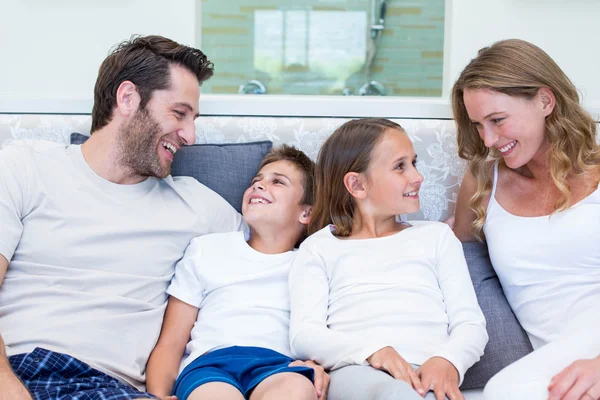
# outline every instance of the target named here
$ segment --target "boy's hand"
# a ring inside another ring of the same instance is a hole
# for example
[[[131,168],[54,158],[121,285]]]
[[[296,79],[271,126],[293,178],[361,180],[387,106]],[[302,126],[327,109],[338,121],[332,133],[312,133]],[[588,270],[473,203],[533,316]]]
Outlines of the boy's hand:
[[[324,368],[315,362],[311,360],[305,361],[296,360],[289,364],[288,367],[301,366],[311,368],[314,370],[314,384],[317,394],[319,400],[325,400],[327,396],[328,388],[330,380],[329,375],[325,372]]]
[[[166,396],[161,398],[161,400],[177,400],[177,397],[173,395],[174,396]]]
[[[561,400],[565,399],[588,400],[595,400],[600,399],[600,356],[593,359],[586,359],[576,361],[553,377],[548,388],[549,392],[549,400]]]
[[[433,391],[437,400],[443,400],[447,397],[451,400],[464,400],[464,397],[458,388],[459,378],[458,372],[454,365],[447,360],[441,357],[432,357],[423,364],[417,371],[425,389]]]
[[[396,379],[402,380],[406,382],[410,385],[422,396],[426,393],[420,380],[413,368],[412,365],[405,361],[396,351],[393,347],[387,346],[372,354],[372,355],[366,359],[373,368],[386,371]]]

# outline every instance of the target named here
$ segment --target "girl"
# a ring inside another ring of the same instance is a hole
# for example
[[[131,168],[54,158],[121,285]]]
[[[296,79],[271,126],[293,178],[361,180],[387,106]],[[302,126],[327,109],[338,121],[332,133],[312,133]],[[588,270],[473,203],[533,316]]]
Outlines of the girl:
[[[313,360],[332,370],[329,399],[419,399],[432,389],[439,400],[447,396],[452,400],[464,398],[458,388],[466,370],[480,358],[488,339],[483,315],[478,305],[460,243],[446,224],[435,222],[422,222],[412,225],[398,221],[397,215],[416,212],[419,208],[419,191],[423,178],[416,168],[417,157],[409,138],[398,124],[385,119],[361,119],[347,122],[329,137],[320,151],[316,169],[317,197],[309,230],[313,234],[302,245],[290,273],[291,313],[290,346],[295,356]]]

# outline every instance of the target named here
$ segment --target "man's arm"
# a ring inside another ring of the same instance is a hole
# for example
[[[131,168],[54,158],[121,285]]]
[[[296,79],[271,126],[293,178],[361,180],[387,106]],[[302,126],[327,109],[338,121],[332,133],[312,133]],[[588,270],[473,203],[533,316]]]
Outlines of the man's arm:
[[[0,286],[1,286],[5,276],[8,266],[8,261],[1,253],[0,256]]]
[[[5,345],[1,335],[0,336],[0,389],[0,400],[10,400],[14,399],[19,400],[32,400],[31,396],[25,387],[14,373],[11,367],[6,354]],[[0,284],[2,283],[8,266],[8,261],[4,256],[0,255]]]
[[[22,234],[22,208],[27,178],[23,175],[26,168],[21,162],[23,158],[20,152],[13,148],[5,148],[0,151],[0,197],[0,221],[2,221],[2,234],[0,238],[0,287],[5,277],[9,262]],[[25,387],[13,371],[7,357],[5,345],[0,332],[0,400],[19,399],[28,400],[32,398]]]

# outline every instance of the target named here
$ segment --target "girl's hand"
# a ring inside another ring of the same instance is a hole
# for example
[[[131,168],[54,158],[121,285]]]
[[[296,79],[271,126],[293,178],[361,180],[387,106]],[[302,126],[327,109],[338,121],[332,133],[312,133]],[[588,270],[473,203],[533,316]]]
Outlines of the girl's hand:
[[[552,378],[548,388],[549,392],[549,400],[596,400],[600,399],[600,356],[593,359],[586,359],[576,361]]]
[[[412,365],[405,361],[396,351],[393,347],[387,346],[372,354],[367,360],[372,367],[376,369],[382,370],[387,372],[396,379],[402,380],[406,382],[418,392],[422,397],[426,393],[420,380],[413,368]]]
[[[416,372],[420,378],[424,388],[433,391],[437,400],[445,400],[446,396],[451,400],[464,400],[464,397],[458,388],[459,378],[458,372],[454,365],[447,360],[441,357],[432,357],[423,364]]]
[[[312,360],[304,361],[297,360],[287,365],[291,367],[296,366],[301,366],[311,368],[314,370],[314,384],[318,399],[321,400],[325,400],[327,395],[330,379],[329,375],[325,372],[324,368]]]

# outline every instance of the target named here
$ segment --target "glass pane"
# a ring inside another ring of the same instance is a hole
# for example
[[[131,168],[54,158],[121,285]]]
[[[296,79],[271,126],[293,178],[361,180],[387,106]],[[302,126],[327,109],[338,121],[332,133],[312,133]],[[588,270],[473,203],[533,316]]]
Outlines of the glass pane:
[[[202,0],[201,5],[201,48],[215,64],[215,76],[203,85],[203,91],[209,93],[237,93],[244,88],[247,93],[255,93],[264,90],[269,94],[352,95],[442,96],[445,0],[439,0],[255,0]]]

